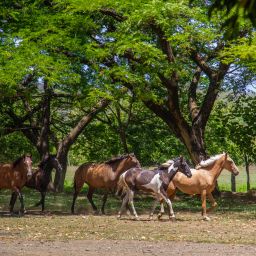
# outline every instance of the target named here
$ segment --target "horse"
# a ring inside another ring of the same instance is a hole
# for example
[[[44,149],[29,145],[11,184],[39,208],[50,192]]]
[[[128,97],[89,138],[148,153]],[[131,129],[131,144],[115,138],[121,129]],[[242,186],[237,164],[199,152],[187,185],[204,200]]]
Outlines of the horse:
[[[133,201],[134,195],[136,191],[141,191],[152,194],[160,201],[160,199],[164,199],[167,204],[169,208],[169,219],[174,219],[175,217],[171,202],[168,198],[166,192],[168,185],[175,175],[179,171],[186,175],[189,179],[192,175],[190,169],[190,168],[183,157],[179,157],[170,162],[169,160],[170,165],[166,171],[166,169],[144,170],[140,168],[132,168],[128,170],[121,175],[119,179],[117,193],[125,191],[125,196],[123,197],[122,204],[120,210],[118,214],[118,218],[121,218],[121,216],[124,211],[126,206],[130,205],[135,219],[139,219],[139,218],[135,209]]]
[[[224,168],[229,171],[235,175],[239,175],[239,171],[237,167],[234,162],[227,153],[223,153],[211,157],[207,160],[203,161],[202,160],[196,168],[191,170],[193,176],[189,179],[184,175],[182,173],[178,173],[173,179],[168,186],[167,192],[168,198],[172,199],[175,195],[176,188],[177,188],[184,193],[191,195],[199,194],[201,195],[202,209],[202,214],[203,220],[210,220],[206,213],[213,210],[218,205],[212,195],[212,191],[215,189],[216,181]],[[208,209],[206,209],[206,198],[207,196],[212,206]]]
[[[39,202],[34,205],[37,206],[41,205],[41,211],[44,212],[45,206],[45,198],[46,194],[49,184],[51,181],[51,177],[52,169],[54,169],[58,172],[61,177],[62,173],[62,167],[55,155],[48,154],[41,162],[40,162],[37,169],[33,172],[32,176],[25,184],[26,187],[38,190],[41,194],[41,198]],[[10,201],[10,205],[14,205],[17,197],[16,193],[12,193],[12,196]]]
[[[92,199],[95,188],[100,188],[105,190],[105,192],[102,201],[102,205],[101,210],[102,214],[105,214],[105,203],[106,203],[109,191],[115,188],[120,175],[125,171],[133,167],[139,167],[141,166],[135,155],[132,153],[124,155],[112,159],[103,163],[85,163],[78,167],[79,168],[75,171],[74,180],[74,187],[73,202],[71,208],[71,212],[74,213],[75,201],[85,182],[89,186],[87,197],[94,211],[97,212],[97,208]]]
[[[27,154],[20,157],[15,161],[12,163],[8,163],[0,164],[0,189],[9,189],[13,191],[19,198],[21,206],[20,209],[20,214],[23,214],[25,210],[24,203],[23,194],[22,196],[21,190],[24,186],[26,182],[32,175],[32,156]],[[11,213],[13,213],[13,210],[14,204],[9,207]]]

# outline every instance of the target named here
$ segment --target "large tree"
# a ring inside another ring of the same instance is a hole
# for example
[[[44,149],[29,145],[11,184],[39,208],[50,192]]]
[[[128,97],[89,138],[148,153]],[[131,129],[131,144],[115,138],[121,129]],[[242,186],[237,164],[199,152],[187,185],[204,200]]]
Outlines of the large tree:
[[[0,73],[1,109],[1,118],[6,119],[5,126],[0,133],[5,134],[20,130],[37,150],[41,158],[54,151],[62,165],[64,173],[60,182],[58,176],[55,180],[55,184],[59,183],[61,191],[63,187],[67,163],[67,156],[70,149],[77,138],[94,117],[110,103],[109,93],[102,92],[103,82],[94,80],[92,70],[85,64],[91,60],[83,55],[83,49],[87,43],[93,41],[90,36],[88,25],[82,18],[75,20],[74,16],[67,15],[49,1],[25,2],[18,3],[10,1],[10,5],[0,5],[6,12],[2,12],[2,19],[1,52],[0,56],[1,62]]]
[[[159,1],[118,1],[96,1],[91,5],[86,1],[70,1],[70,8],[76,12],[82,12],[86,15],[93,15],[102,20],[102,28],[94,43],[95,49],[101,48],[109,53],[108,58],[109,62],[101,66],[101,76],[110,76],[117,86],[125,86],[134,92],[139,99],[169,126],[170,130],[184,143],[194,163],[206,158],[207,154],[204,139],[205,129],[216,99],[220,92],[232,77],[232,72],[238,68],[231,68],[231,63],[220,56],[223,50],[230,42],[223,38],[222,23],[216,18],[209,22],[207,14],[208,10],[204,5],[191,7],[188,1]]]

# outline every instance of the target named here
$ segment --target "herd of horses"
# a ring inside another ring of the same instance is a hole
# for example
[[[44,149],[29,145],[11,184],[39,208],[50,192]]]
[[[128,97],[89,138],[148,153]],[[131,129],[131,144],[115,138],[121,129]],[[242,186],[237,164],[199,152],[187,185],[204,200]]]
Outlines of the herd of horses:
[[[175,215],[172,206],[172,201],[175,195],[176,189],[190,195],[201,194],[202,210],[202,216],[204,220],[209,220],[207,213],[215,208],[217,204],[212,195],[218,177],[224,168],[235,175],[239,174],[238,168],[228,154],[224,153],[213,156],[206,160],[199,163],[194,170],[190,167],[182,156],[169,160],[154,170],[146,170],[142,168],[136,156],[132,153],[117,157],[103,163],[87,163],[83,164],[75,171],[74,180],[74,189],[73,200],[71,208],[71,213],[75,212],[75,201],[85,182],[88,186],[87,198],[96,213],[97,208],[93,201],[93,195],[96,188],[104,189],[105,192],[103,196],[101,210],[103,215],[105,212],[105,206],[109,192],[116,190],[116,194],[120,196],[122,200],[120,211],[117,214],[119,219],[125,211],[130,211],[136,219],[140,219],[135,209],[133,200],[135,193],[141,192],[153,195],[155,201],[149,217],[152,218],[158,201],[160,204],[160,211],[158,215],[159,220],[164,212],[164,203],[166,203],[169,209],[168,213],[170,219],[174,219]],[[25,186],[38,190],[41,194],[41,199],[35,206],[41,205],[43,212],[45,208],[45,195],[51,180],[51,173],[53,168],[62,175],[62,168],[56,156],[52,155],[47,155],[33,172],[32,167],[32,159],[31,155],[23,155],[12,163],[0,164],[0,189],[9,189],[12,191],[9,208],[12,214],[17,197],[20,199],[20,215],[25,212],[23,196],[21,190]],[[208,198],[211,204],[210,208],[206,210],[206,198]]]

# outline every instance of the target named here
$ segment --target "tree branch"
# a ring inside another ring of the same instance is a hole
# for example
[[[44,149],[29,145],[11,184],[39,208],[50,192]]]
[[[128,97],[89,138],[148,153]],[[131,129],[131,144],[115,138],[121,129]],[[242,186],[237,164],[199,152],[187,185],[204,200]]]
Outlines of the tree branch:
[[[197,67],[192,80],[190,84],[190,85],[188,93],[188,106],[190,114],[192,121],[194,120],[197,115],[198,115],[199,111],[197,103],[196,94],[197,87],[201,76],[201,71],[202,71],[200,67]]]

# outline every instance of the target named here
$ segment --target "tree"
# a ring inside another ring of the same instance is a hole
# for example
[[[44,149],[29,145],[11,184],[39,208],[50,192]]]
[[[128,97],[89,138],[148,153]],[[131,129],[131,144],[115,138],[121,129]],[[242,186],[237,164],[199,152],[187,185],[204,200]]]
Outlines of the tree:
[[[128,87],[153,112],[162,119],[186,147],[193,162],[197,163],[207,156],[204,139],[205,129],[216,99],[223,86],[231,64],[230,62],[223,62],[220,54],[228,43],[223,37],[219,20],[215,19],[209,23],[207,17],[207,9],[202,6],[191,8],[187,1],[164,1],[141,2],[133,1],[128,3],[124,1],[117,2],[111,1],[95,1],[93,5],[88,5],[87,1],[81,2],[71,1],[69,7],[77,12],[81,12],[98,15],[102,15],[103,25],[96,48],[100,47],[113,55],[108,65],[101,66],[101,73],[112,78],[116,85]]]
[[[5,21],[2,28],[0,79],[0,89],[2,93],[1,110],[2,117],[7,118],[7,122],[4,130],[5,134],[18,130],[22,132],[37,150],[42,158],[51,151],[55,151],[65,173],[60,182],[60,191],[63,187],[67,163],[67,155],[73,143],[85,128],[97,114],[109,104],[110,98],[108,93],[100,93],[101,81],[92,85],[92,75],[88,73],[88,68],[85,64],[87,60],[80,52],[87,40],[91,40],[89,35],[84,34],[87,26],[83,20],[74,21],[72,17],[60,12],[47,1],[39,1],[35,3],[31,2],[3,6],[8,12],[3,13]],[[73,36],[82,26],[84,29],[79,41]],[[81,110],[75,116],[72,112],[76,108]],[[53,121],[60,116],[61,125]],[[55,185],[59,182],[59,177],[55,177]],[[68,30],[71,22],[73,31]],[[65,129],[60,128],[64,123]],[[79,99],[79,102],[72,102]],[[65,131],[64,135],[61,131]]]
[[[245,166],[247,177],[247,190],[250,190],[250,177],[249,166],[253,163],[255,163],[256,157],[256,133],[255,126],[256,120],[255,116],[256,106],[256,100],[255,95],[242,95],[231,107],[230,113],[226,116],[225,121],[226,124],[230,130],[230,139],[239,146],[240,149],[243,153]]]
[[[230,1],[228,0],[214,0],[210,5],[209,13],[210,17],[216,11],[223,14],[225,21],[223,25],[228,27],[228,30],[232,32],[231,34],[229,31],[229,36],[239,35],[239,30],[241,26],[244,22],[244,20],[245,20],[249,19],[253,26],[256,26],[256,1],[254,0],[241,0],[243,1],[237,0]]]

